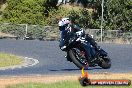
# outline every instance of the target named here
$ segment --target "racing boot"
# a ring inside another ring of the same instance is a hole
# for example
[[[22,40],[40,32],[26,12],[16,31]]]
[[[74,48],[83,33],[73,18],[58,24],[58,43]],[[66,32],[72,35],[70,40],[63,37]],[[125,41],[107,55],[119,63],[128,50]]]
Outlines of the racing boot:
[[[62,46],[59,48],[63,51],[67,50],[66,49],[66,46],[64,46],[66,45]]]

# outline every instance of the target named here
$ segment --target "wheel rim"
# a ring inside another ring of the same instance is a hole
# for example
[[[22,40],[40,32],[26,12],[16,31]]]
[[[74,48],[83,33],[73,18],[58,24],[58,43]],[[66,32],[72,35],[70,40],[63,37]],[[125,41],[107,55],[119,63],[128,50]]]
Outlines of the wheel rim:
[[[73,53],[77,59],[80,63],[86,66],[88,66],[88,61],[87,60],[85,51],[81,50],[77,48],[74,48],[72,49]]]

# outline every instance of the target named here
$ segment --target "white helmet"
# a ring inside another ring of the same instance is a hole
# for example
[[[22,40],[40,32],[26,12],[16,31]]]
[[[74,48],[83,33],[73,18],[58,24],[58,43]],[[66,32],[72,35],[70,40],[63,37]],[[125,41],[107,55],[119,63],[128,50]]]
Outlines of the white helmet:
[[[70,18],[63,18],[59,21],[58,25],[61,26],[63,26],[70,23],[72,22],[68,19]]]

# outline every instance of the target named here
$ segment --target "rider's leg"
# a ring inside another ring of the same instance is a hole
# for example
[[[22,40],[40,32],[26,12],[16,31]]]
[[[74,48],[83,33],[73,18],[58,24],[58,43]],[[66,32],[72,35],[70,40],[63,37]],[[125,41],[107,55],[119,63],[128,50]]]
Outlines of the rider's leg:
[[[91,61],[95,60],[96,56],[96,52],[93,46],[90,46],[92,45],[88,42],[87,41],[87,46],[86,47],[88,51],[87,51],[89,54],[90,61]]]
[[[95,48],[91,47],[90,49],[91,55],[93,59],[96,58],[96,53]]]
[[[89,43],[90,41],[90,44],[94,47],[97,52],[100,48],[95,41],[95,40],[87,35],[86,34],[86,39]]]
[[[92,60],[91,47],[89,42],[88,41],[86,45],[83,46],[86,48],[86,49],[88,53],[90,60]]]

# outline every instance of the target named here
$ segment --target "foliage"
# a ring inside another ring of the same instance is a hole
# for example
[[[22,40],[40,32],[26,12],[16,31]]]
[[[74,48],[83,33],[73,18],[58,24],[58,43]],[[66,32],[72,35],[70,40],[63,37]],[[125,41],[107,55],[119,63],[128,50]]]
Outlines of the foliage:
[[[0,0],[0,5],[6,3],[6,0]]]
[[[105,29],[120,29],[124,31],[132,30],[132,1],[130,0],[108,0],[106,1],[105,2],[105,8],[104,21],[105,25],[104,23]]]
[[[23,38],[25,35],[25,31],[26,25],[22,25],[8,24],[0,24],[0,31],[4,33],[11,34],[17,36],[19,38]]]
[[[80,2],[85,7],[89,6],[91,2],[91,5],[94,10],[93,12],[90,12],[86,9],[88,8],[83,8],[78,10],[72,9],[68,9],[64,7],[58,7],[56,6],[57,2],[57,0],[7,0],[8,5],[6,9],[4,10],[1,22],[20,24],[33,24],[38,25],[36,24],[43,25],[57,25],[58,19],[62,17],[69,17],[76,20],[77,23],[81,26],[87,28],[100,28],[101,14],[101,0],[89,0],[84,2],[84,0],[80,0]],[[114,29],[112,30],[119,29],[128,30],[132,30],[132,1],[130,0],[103,0],[105,1],[104,6],[104,25],[103,23],[104,29]],[[74,0],[72,1],[75,2]],[[94,9],[93,7],[94,5]]]
[[[120,30],[127,31],[132,30],[132,1],[130,0],[104,0],[104,25],[103,23],[104,29],[112,30],[110,29],[115,30]],[[95,11],[93,16],[92,14],[93,19],[92,17],[92,24],[88,25],[87,26],[91,28],[98,28],[100,24],[101,18],[102,10],[101,8],[102,0],[85,0],[85,3],[84,0],[80,0],[80,3],[85,7],[87,7],[88,6],[93,8],[93,6],[96,11]],[[75,2],[75,0],[71,0],[74,2]],[[84,23],[85,25],[85,22],[83,19]],[[87,19],[87,18],[88,17],[84,18]],[[75,15],[77,14],[72,14]]]
[[[43,10],[46,8],[43,8],[43,4],[44,0],[7,0],[8,5],[6,9],[3,13],[2,22],[6,22],[20,24],[20,23],[23,24],[21,23],[34,24],[44,24],[43,20],[45,19],[43,15]]]

